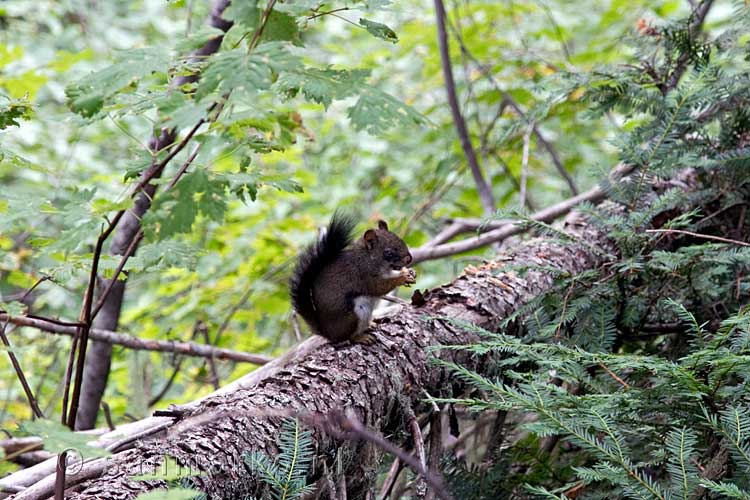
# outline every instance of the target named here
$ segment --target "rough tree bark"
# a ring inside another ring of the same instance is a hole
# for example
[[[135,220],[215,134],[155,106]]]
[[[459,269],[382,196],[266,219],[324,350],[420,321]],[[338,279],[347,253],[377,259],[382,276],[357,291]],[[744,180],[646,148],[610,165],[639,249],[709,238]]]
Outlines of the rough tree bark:
[[[170,429],[166,437],[144,442],[109,459],[105,474],[84,484],[70,498],[87,499],[111,498],[118,499],[133,498],[140,492],[165,486],[157,481],[134,481],[131,476],[157,466],[167,454],[181,463],[204,471],[205,475],[194,478],[196,485],[216,498],[238,498],[258,493],[258,485],[242,466],[242,452],[257,450],[274,454],[282,414],[338,411],[346,409],[354,412],[363,423],[386,434],[401,426],[407,407],[419,410],[426,393],[449,396],[453,387],[444,370],[429,362],[428,346],[473,342],[476,336],[438,318],[444,317],[459,319],[493,330],[520,305],[552,285],[552,276],[539,270],[531,270],[522,278],[513,269],[519,266],[551,267],[574,273],[602,264],[602,257],[591,248],[608,246],[604,235],[572,213],[566,221],[566,231],[586,241],[587,247],[544,239],[532,240],[480,267],[470,267],[452,283],[428,292],[421,306],[404,307],[398,314],[378,320],[374,331],[378,340],[373,346],[322,344],[255,385],[208,399],[188,410],[182,420]],[[314,436],[317,455],[331,461],[338,451],[344,459],[350,498],[357,498],[365,492],[369,482],[374,479],[373,464],[378,457],[374,450],[336,441],[317,431]],[[19,499],[35,497],[43,486],[41,482],[19,495]],[[469,366],[481,370],[481,359],[462,359]],[[463,355],[444,350],[437,355],[447,360]],[[353,484],[349,478],[361,478],[362,484]]]
[[[85,360],[81,399],[76,418],[76,429],[90,429],[94,427],[101,402],[106,387],[111,364],[112,344],[101,341],[91,341],[88,347],[88,355]],[[150,183],[139,193],[132,210],[124,215],[115,233],[110,249],[110,255],[124,255],[131,242],[140,228],[140,221],[150,206],[150,202],[156,190],[156,185]],[[125,281],[117,280],[92,325],[93,329],[117,331],[125,290]],[[213,5],[209,19],[209,25],[225,32],[233,25],[221,17],[229,4],[229,0],[216,0]],[[158,136],[151,139],[149,147],[153,153],[163,150],[173,144],[177,135],[177,130],[165,130]],[[197,59],[218,51],[224,36],[219,36],[210,40],[193,54]],[[198,78],[194,76],[182,76],[175,79],[174,89]],[[97,278],[98,292],[106,289],[110,281],[103,278]],[[152,170],[158,167],[159,161],[155,158],[150,168],[143,173],[143,177],[150,175]],[[160,171],[154,177],[160,177]]]

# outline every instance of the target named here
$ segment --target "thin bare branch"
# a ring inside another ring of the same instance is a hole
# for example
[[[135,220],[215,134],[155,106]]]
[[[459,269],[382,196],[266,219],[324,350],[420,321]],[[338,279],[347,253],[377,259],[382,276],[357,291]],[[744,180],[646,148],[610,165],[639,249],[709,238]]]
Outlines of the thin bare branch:
[[[263,355],[239,352],[192,342],[154,340],[144,339],[120,333],[105,330],[91,329],[89,333],[90,339],[106,342],[116,345],[120,345],[132,349],[181,354],[197,357],[203,357],[251,363],[258,365],[265,364],[274,359]],[[7,314],[0,313],[0,320],[7,320],[12,323],[21,326],[27,326],[35,328],[51,333],[74,336],[76,331],[76,327],[64,326],[36,317],[21,316],[8,318]]]
[[[468,132],[465,120],[460,110],[457,98],[455,84],[452,71],[445,20],[445,8],[442,0],[434,0],[436,15],[439,47],[446,90],[450,108],[459,139],[475,182],[480,199],[486,214],[494,213],[495,207],[494,198],[490,187],[484,177]]]
[[[523,138],[523,145],[521,167],[521,174],[519,194],[519,205],[523,207],[526,203],[526,197],[528,173],[528,167],[531,135],[535,127],[534,122],[531,122],[527,128],[527,130]]]
[[[509,237],[526,232],[526,228],[513,223],[509,223],[478,236],[455,242],[430,246],[426,245],[417,248],[412,251],[413,263],[416,263],[462,253],[486,246],[503,240]],[[599,185],[588,191],[536,212],[529,217],[533,219],[544,222],[551,222],[569,212],[576,206],[584,202],[598,203],[606,197],[606,192]],[[613,171],[613,175],[619,177],[629,172],[632,168],[625,166],[620,166]]]
[[[385,480],[382,486],[379,496],[380,500],[386,500],[389,496],[395,484],[400,473],[403,469],[404,464],[397,456],[393,461]]]
[[[672,233],[686,235],[702,239],[710,240],[730,244],[741,246],[750,247],[750,243],[732,239],[712,235],[708,235],[685,230],[671,229],[647,229],[646,233]]]
[[[66,452],[63,452],[58,455],[57,462],[56,473],[54,491],[54,500],[64,500],[64,496],[66,473]]]
[[[6,335],[6,329],[8,322],[7,317],[0,326],[0,338],[5,346],[12,365],[17,377],[20,382],[35,418],[44,418],[44,416],[29,385],[25,375]]]
[[[470,60],[475,64],[481,75],[485,77],[489,82],[502,97],[499,113],[491,123],[491,127],[494,127],[494,123],[499,117],[507,106],[511,107],[521,120],[527,120],[527,115],[511,95],[500,86],[486,65],[482,64],[466,46],[459,30],[449,23],[450,27],[459,44],[461,52]],[[556,169],[567,184],[573,195],[577,195],[579,191],[574,181],[565,168],[556,151],[552,145],[541,133],[538,127],[534,126],[533,133],[541,145],[546,149],[550,156]],[[483,157],[488,149],[488,136],[491,129],[489,126],[479,141],[482,145]]]
[[[82,384],[85,359],[88,342],[88,337],[92,319],[92,312],[94,293],[98,272],[99,263],[104,243],[115,228],[122,215],[121,211],[104,231],[100,235],[97,240],[95,248],[90,272],[88,285],[85,294],[79,321],[84,325],[78,329],[80,335],[76,365],[75,383],[73,389],[73,393],[69,412],[66,417],[68,426],[73,430],[75,426],[75,421],[78,409]],[[66,383],[66,389],[70,386]]]

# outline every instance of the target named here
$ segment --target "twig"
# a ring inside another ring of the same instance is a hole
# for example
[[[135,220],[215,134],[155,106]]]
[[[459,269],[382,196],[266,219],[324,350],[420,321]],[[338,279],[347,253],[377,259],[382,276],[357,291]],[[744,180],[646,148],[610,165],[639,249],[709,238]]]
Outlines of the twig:
[[[5,346],[12,365],[21,384],[35,418],[44,418],[44,415],[39,407],[18,360],[10,344],[6,334],[6,328],[9,320],[8,320],[7,316],[2,325],[0,325],[0,337]]]
[[[495,114],[487,126],[482,132],[480,136],[480,153],[484,159],[489,150],[488,143],[489,139],[489,135],[504,112],[509,103],[507,99],[503,98],[498,106]],[[462,50],[461,50],[464,54],[468,52],[464,47],[462,38],[458,34],[457,36],[458,40]]]
[[[423,246],[415,249],[411,252],[413,257],[413,264],[429,260],[436,259],[469,251],[501,241],[511,236],[523,233],[528,230],[524,227],[510,223],[476,237],[470,238],[456,242],[430,246]],[[536,212],[529,218],[543,222],[550,222],[566,214],[579,204],[585,202],[598,202],[606,198],[606,192],[601,187],[597,186],[583,193]],[[632,168],[628,166],[619,166],[612,172],[616,178],[631,172]]]
[[[65,371],[63,390],[62,408],[61,415],[61,423],[66,426],[68,411],[68,401],[74,363],[79,337],[80,327],[77,327],[72,330],[72,340]],[[17,320],[19,318],[12,318]]]
[[[415,454],[418,459],[421,466],[424,470],[427,470],[427,460],[424,445],[424,440],[418,420],[411,410],[410,408],[408,414],[409,427],[414,445]],[[424,479],[418,477],[415,487],[416,496],[419,498],[423,497],[426,489]]]
[[[367,428],[354,416],[347,416],[342,413],[330,413],[326,415],[315,414],[299,417],[302,419],[308,421],[313,425],[341,438],[355,440],[364,440],[397,457],[411,468],[425,480],[439,498],[446,500],[452,500],[451,496],[445,488],[442,478],[435,472],[426,470],[422,465],[419,460],[402,449],[394,445],[376,432]]]
[[[526,196],[528,172],[528,165],[531,134],[534,128],[534,122],[532,121],[529,125],[523,139],[523,145],[521,167],[521,173],[519,195],[520,200],[518,205],[523,206],[526,204]]]
[[[213,355],[209,357],[205,358],[209,366],[211,376],[211,380],[214,390],[218,390],[220,386],[220,380]],[[207,345],[211,346],[211,342],[206,324],[199,320],[196,326],[197,331],[202,335],[206,344]]]
[[[505,161],[496,149],[493,154],[502,169],[506,179],[508,179],[513,186],[516,191],[520,191],[520,183],[511,170],[507,162]],[[536,210],[535,206],[531,199],[531,197],[527,192],[526,199],[526,207],[532,211]]]
[[[547,151],[550,156],[557,171],[565,181],[573,194],[577,195],[579,191],[574,181],[565,168],[556,151],[552,145],[541,133],[537,125],[535,124],[532,130],[534,135],[538,141]],[[504,92],[504,96],[508,101],[511,108],[518,114],[520,118],[525,119],[527,115],[516,101],[508,94]]]
[[[384,482],[381,488],[379,496],[380,500],[386,500],[390,494],[393,488],[396,483],[398,477],[403,469],[404,464],[397,456],[393,462],[391,466]]]
[[[426,469],[426,455],[424,445],[424,441],[419,423],[416,417],[413,414],[409,416],[409,421],[410,429],[414,443],[414,448],[421,465]]]
[[[495,209],[495,204],[491,189],[485,180],[478,162],[477,156],[471,142],[464,118],[461,114],[456,94],[455,82],[453,77],[447,36],[445,24],[445,9],[442,0],[434,0],[436,15],[439,47],[446,90],[449,104],[458,135],[478,191],[485,213],[490,215]]]
[[[65,481],[66,471],[66,458],[68,452],[64,451],[58,455],[57,461],[55,481],[54,490],[54,500],[64,500]]]
[[[262,14],[258,29],[254,33],[253,37],[248,45],[248,52],[251,52],[256,46],[268,22],[269,17],[272,10],[277,0],[269,0]]]
[[[630,389],[630,386],[621,378],[609,369],[604,363],[600,362],[598,362],[598,366],[602,368],[607,374],[615,380],[626,389]]]
[[[145,235],[142,228],[137,231],[125,252],[122,256],[113,276],[108,282],[107,286],[100,296],[91,314],[92,322],[106,302],[106,300],[113,288],[115,283],[127,262],[130,257],[134,254],[135,250]],[[170,191],[178,181],[195,159],[200,148],[200,144],[198,144],[190,155],[173,177],[164,192]]]
[[[20,299],[19,301],[22,302],[31,294],[36,287],[45,281],[53,279],[48,275],[44,275],[35,282],[32,287],[29,288],[23,295]]]
[[[456,173],[455,177],[451,180],[435,187],[429,194],[427,198],[414,212],[403,227],[400,233],[405,234],[414,222],[422,217],[426,213],[439,201],[445,196],[461,177],[464,169],[465,168],[461,167],[454,173]]]
[[[320,12],[310,16],[308,16],[307,20],[312,20],[323,16],[332,14],[343,11],[347,11],[351,9],[350,7],[340,7],[342,8],[331,9],[333,10],[322,12]]]
[[[298,317],[296,312],[292,311],[290,317],[290,321],[292,325],[294,335],[297,342],[302,342],[302,336],[299,324]]]
[[[686,235],[702,239],[711,240],[741,246],[750,247],[750,243],[722,237],[697,233],[690,231],[674,229],[647,229],[646,233],[673,233]]]
[[[176,379],[176,376],[179,374],[184,358],[179,358],[176,363],[174,367],[171,375],[168,380],[164,385],[157,395],[153,396],[148,402],[148,407],[152,407],[155,405],[164,397],[171,387]]]
[[[430,420],[429,451],[426,468],[429,470],[439,470],[439,465],[442,452],[442,415],[440,411],[436,411],[431,414]],[[424,499],[431,500],[434,498],[434,491],[429,491]]]
[[[505,109],[503,105],[509,105],[522,120],[526,120],[526,114],[512,96],[501,87],[487,67],[480,62],[466,46],[460,33],[450,22],[449,24],[459,44],[461,52],[476,65],[480,72],[490,83],[502,97],[501,105],[501,109]],[[573,195],[577,195],[579,192],[577,187],[571,176],[564,167],[556,151],[552,145],[541,133],[538,127],[534,125],[533,132],[539,143],[546,149],[550,156],[556,169],[566,182]],[[486,149],[486,137],[483,137],[484,146]],[[489,128],[486,133],[489,134]]]
[[[546,2],[539,2],[546,16],[551,23],[562,49],[563,55],[566,61],[570,62],[571,56],[569,49],[564,39],[564,37],[559,25],[554,18],[550,9]]]
[[[274,359],[263,355],[247,353],[190,342],[154,340],[144,339],[106,330],[91,329],[89,335],[90,339],[109,343],[115,345],[120,345],[132,349],[181,354],[197,357],[212,357],[219,359],[251,363],[258,365],[266,364]],[[0,313],[0,320],[7,320],[11,323],[21,326],[33,327],[51,333],[75,336],[76,328],[68,326],[59,325],[37,317],[20,316],[8,318],[7,314]]]
[[[218,344],[223,334],[228,327],[233,317],[240,308],[243,307],[252,295],[253,291],[257,290],[257,283],[269,279],[284,269],[288,265],[288,261],[284,263],[273,267],[267,271],[262,276],[252,280],[237,302],[231,307],[218,329],[213,341],[214,344]]]
[[[104,242],[115,228],[121,216],[119,212],[116,218],[98,237],[94,252],[87,289],[85,293],[82,309],[79,319],[84,325],[79,328],[80,336],[76,366],[75,384],[73,390],[69,414],[67,416],[67,426],[74,430],[75,423],[80,397],[86,352],[88,343],[88,337],[92,319],[93,296],[98,274],[98,267]]]
[[[467,231],[467,226],[459,222],[454,221],[448,225],[424,245],[424,247],[431,247],[442,244],[450,240],[457,235]]]
[[[91,315],[92,319],[97,315],[106,302],[106,300],[113,288],[120,274],[123,270],[128,260],[133,254],[140,241],[144,238],[144,233],[142,229],[139,229],[122,256],[113,276],[108,282],[107,286],[100,296],[98,301]]]
[[[109,431],[114,431],[116,428],[113,421],[110,408],[108,404],[102,400],[101,405]]]
[[[559,157],[558,153],[552,145],[540,132],[538,126],[534,126],[533,131],[538,142],[543,146],[550,156],[556,169],[568,185],[569,188],[574,195],[578,194],[579,191],[571,175],[568,173]],[[520,107],[513,107],[519,111],[520,111]],[[512,103],[516,103],[512,100],[511,98]]]

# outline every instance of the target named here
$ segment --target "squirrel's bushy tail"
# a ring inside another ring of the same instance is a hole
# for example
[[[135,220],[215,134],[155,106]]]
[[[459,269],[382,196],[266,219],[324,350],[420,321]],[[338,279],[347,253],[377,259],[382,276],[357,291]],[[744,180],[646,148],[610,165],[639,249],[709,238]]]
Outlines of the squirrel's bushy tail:
[[[336,259],[347,246],[352,242],[355,220],[349,215],[337,210],[332,217],[325,233],[314,243],[308,246],[300,255],[290,280],[290,294],[293,307],[317,333],[319,329],[316,312],[312,297],[313,286],[321,270]]]

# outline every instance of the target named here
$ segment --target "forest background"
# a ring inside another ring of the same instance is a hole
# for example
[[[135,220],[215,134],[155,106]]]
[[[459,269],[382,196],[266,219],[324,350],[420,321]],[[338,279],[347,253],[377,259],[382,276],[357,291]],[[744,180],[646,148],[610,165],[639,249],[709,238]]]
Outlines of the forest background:
[[[447,18],[441,23],[433,2],[372,0],[321,4],[316,1],[235,4],[221,14],[232,26],[211,19],[213,3],[187,0],[172,2],[5,2],[0,8],[0,124],[3,128],[0,148],[0,296],[5,332],[19,363],[0,363],[0,427],[10,429],[40,415],[82,428],[141,419],[167,404],[193,401],[288,350],[305,336],[291,316],[286,283],[295,257],[337,206],[350,208],[366,226],[383,217],[414,249],[480,230],[482,220],[522,217],[596,188],[616,164],[679,163],[656,147],[637,157],[633,143],[651,144],[645,133],[658,105],[629,87],[608,102],[595,90],[624,84],[606,71],[638,69],[663,96],[669,96],[689,64],[688,80],[699,80],[708,61],[703,36],[741,51],[747,40],[733,31],[746,14],[744,2],[603,2],[454,0],[445,3]],[[464,252],[422,253],[417,288],[429,290],[516,243],[517,239]],[[166,167],[153,177],[152,206],[134,219],[141,225],[119,251],[109,251],[108,230],[143,203],[139,182],[156,167]],[[85,372],[81,346],[71,349],[71,334],[108,319],[115,323],[103,328],[128,336],[113,346],[90,343]],[[93,293],[92,261],[101,277],[119,276],[111,294],[123,293],[121,311],[114,315]],[[177,341],[218,347],[201,356],[162,352]],[[455,88],[446,80],[439,35],[442,24],[448,41]],[[219,56],[194,55],[219,35],[224,36]],[[688,131],[666,128],[658,147],[686,138]],[[574,322],[576,312],[554,307],[561,321],[544,320],[558,327]],[[696,332],[707,326],[676,305],[679,318],[693,321]],[[661,44],[668,49],[649,60],[644,46]],[[87,392],[86,381],[106,382],[106,391]],[[40,326],[11,318],[59,319]],[[165,341],[145,349],[132,338]],[[738,280],[736,303],[747,287]],[[679,36],[680,21],[694,28]],[[711,106],[695,97],[694,109]],[[741,226],[729,243],[742,240]],[[19,466],[4,460],[5,472]],[[135,253],[126,261],[116,254]]]

